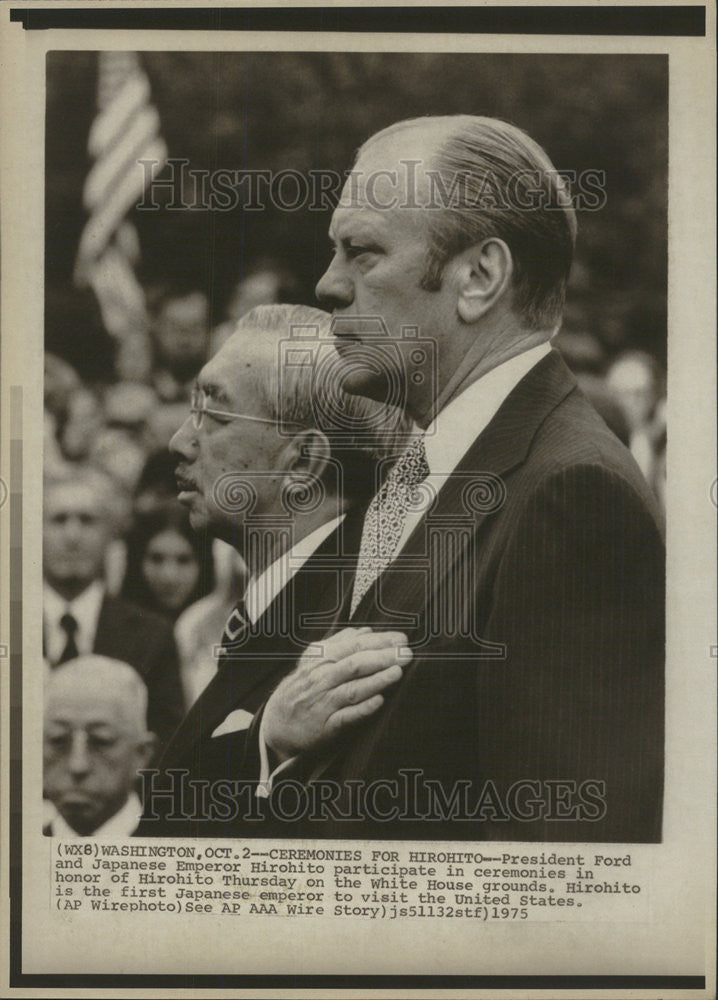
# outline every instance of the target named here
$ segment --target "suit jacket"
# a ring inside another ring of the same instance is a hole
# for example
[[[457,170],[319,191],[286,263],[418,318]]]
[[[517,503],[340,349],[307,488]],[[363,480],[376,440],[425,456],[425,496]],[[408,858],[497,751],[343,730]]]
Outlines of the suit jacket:
[[[184,700],[179,676],[178,655],[171,623],[159,615],[141,608],[123,599],[106,595],[102,603],[96,629],[93,652],[127,662],[141,674],[148,688],[148,728],[158,736],[160,751],[178,725],[184,714]]]
[[[239,642],[227,647],[220,657],[217,672],[173,736],[158,765],[159,775],[147,777],[145,788],[146,808],[138,836],[227,836],[230,832],[245,835],[267,835],[266,817],[255,795],[259,766],[257,731],[261,715],[258,711],[281,679],[293,670],[306,646],[325,637],[350,591],[363,521],[361,512],[351,513],[322,543]],[[247,739],[252,722],[252,741]]]
[[[555,350],[524,377],[462,459],[397,558],[362,600],[351,624],[406,629],[415,656],[381,710],[359,730],[352,731],[328,753],[301,761],[292,776],[330,801],[319,822],[294,824],[296,836],[641,842],[660,840],[662,808],[664,669],[664,550],[657,506],[633,459],[592,408]]]

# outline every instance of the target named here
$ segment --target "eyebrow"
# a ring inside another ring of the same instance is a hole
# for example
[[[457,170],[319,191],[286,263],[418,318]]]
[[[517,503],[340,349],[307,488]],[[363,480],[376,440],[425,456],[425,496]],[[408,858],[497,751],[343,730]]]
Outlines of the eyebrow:
[[[229,406],[232,405],[229,397],[226,391],[216,383],[211,382],[207,382],[201,385],[201,387],[197,381],[196,385],[203,390],[206,395],[212,398],[212,400],[220,404]]]
[[[83,728],[90,730],[99,729],[113,729],[115,724],[112,720],[106,719],[92,719],[92,718],[82,723]],[[59,728],[70,729],[76,728],[74,721],[63,716],[57,717],[50,717],[46,719],[46,726],[54,726]]]
[[[340,244],[345,247],[354,241],[369,240],[384,240],[391,233],[391,228],[380,213],[372,213],[371,217],[364,216],[360,217],[355,210],[343,216],[346,221],[343,226],[341,217],[337,226],[335,216],[328,228],[328,239],[335,246]],[[338,237],[337,228],[344,228],[349,230],[348,235]]]
[[[346,251],[351,247],[357,245],[375,246],[378,247],[384,244],[385,238],[383,234],[379,233],[370,233],[360,230],[355,230],[349,235],[338,238],[334,235],[330,233],[328,239],[330,249],[336,250],[340,246]]]

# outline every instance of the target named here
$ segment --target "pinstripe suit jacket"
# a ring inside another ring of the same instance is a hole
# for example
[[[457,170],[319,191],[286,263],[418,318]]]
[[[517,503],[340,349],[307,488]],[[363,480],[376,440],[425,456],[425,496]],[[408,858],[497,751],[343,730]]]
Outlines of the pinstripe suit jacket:
[[[351,624],[404,628],[416,655],[381,711],[360,730],[350,733],[322,759],[302,762],[304,782],[335,782],[340,795],[322,821],[301,831],[310,836],[639,842],[660,840],[662,808],[664,671],[664,551],[660,518],[653,497],[633,460],[583,396],[560,356],[554,350],[523,378],[453,472],[398,557],[363,599]]]

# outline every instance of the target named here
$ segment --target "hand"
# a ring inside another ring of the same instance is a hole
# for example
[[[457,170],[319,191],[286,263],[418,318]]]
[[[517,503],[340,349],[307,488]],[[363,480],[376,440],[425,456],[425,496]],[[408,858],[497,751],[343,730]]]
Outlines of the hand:
[[[282,681],[267,701],[263,718],[264,741],[280,763],[289,758],[315,749],[332,740],[345,728],[356,724],[375,713],[384,702],[383,691],[402,677],[402,667],[413,658],[405,634],[397,632],[373,633],[369,627],[344,629],[327,639],[306,649],[294,671]]]

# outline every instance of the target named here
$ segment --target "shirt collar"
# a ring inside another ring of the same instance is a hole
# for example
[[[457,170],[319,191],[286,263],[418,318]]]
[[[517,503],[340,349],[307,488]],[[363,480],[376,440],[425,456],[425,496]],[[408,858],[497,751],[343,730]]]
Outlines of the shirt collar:
[[[250,579],[245,595],[246,612],[251,622],[256,623],[275,598],[287,585],[304,564],[345,518],[343,514],[328,521],[301,539],[268,567],[258,577]]]
[[[120,810],[89,836],[107,838],[122,838],[131,836],[135,831],[139,823],[142,813],[141,803],[136,793],[132,792]],[[52,820],[52,836],[65,839],[81,837],[64,819],[58,811]]]
[[[79,622],[91,621],[97,618],[102,601],[104,597],[105,587],[101,581],[95,580],[84,591],[71,601],[67,601],[46,582],[43,589],[43,605],[46,617],[53,623],[59,622],[60,618],[67,612],[71,613]]]
[[[550,343],[542,343],[512,358],[493,369],[472,383],[442,410],[437,415],[425,432],[425,445],[427,461],[431,474],[448,475],[453,471],[472,443],[491,421],[506,398],[524,377],[551,349]]]
[[[45,583],[43,612],[44,626],[44,638],[47,654],[51,662],[57,662],[61,655],[68,637],[60,625],[60,620],[65,613],[71,613],[78,625],[75,637],[78,654],[84,655],[92,652],[103,600],[105,595],[105,585],[99,580],[94,582],[72,601],[68,602],[53,590],[49,585]]]

